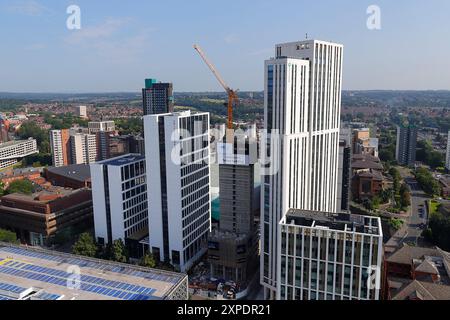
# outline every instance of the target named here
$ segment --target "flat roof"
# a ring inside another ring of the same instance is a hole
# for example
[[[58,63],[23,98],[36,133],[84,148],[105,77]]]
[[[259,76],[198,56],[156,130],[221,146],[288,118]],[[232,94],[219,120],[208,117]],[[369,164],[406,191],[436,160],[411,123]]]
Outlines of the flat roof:
[[[286,215],[282,220],[281,223],[289,225],[294,221],[294,226],[315,227],[339,231],[355,232],[364,234],[377,235],[381,236],[382,234],[380,218],[368,216],[358,215],[347,213],[331,213],[327,212],[313,211],[294,209],[290,209]]]
[[[65,166],[59,167],[51,167],[47,168],[48,172],[50,172],[64,177],[83,182],[91,178],[90,167],[89,165],[85,164],[76,164],[74,165]]]
[[[161,300],[166,298],[182,283],[187,281],[187,275],[185,274],[147,268],[67,254],[35,248],[11,245],[0,243],[0,298],[15,300],[24,298],[8,293],[13,290],[16,294],[20,291],[25,295],[26,291],[36,291],[34,300],[87,300]],[[74,282],[74,269],[79,268],[80,273],[79,283]],[[34,299],[30,295],[24,299]],[[7,290],[2,290],[2,283]],[[71,282],[78,285],[70,286]]]
[[[27,143],[31,141],[36,140],[32,138],[25,140],[15,140],[2,143],[0,143],[0,149],[16,145]]]
[[[139,154],[128,154],[126,155],[110,159],[103,161],[97,162],[97,164],[112,166],[121,166],[138,161],[144,160],[146,158],[145,157]]]

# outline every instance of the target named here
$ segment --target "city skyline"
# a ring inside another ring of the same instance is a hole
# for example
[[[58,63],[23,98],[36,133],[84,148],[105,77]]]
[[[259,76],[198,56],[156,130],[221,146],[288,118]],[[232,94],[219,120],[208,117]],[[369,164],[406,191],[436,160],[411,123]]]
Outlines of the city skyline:
[[[450,26],[445,20],[450,4],[436,1],[433,11],[429,3],[411,2],[390,3],[383,0],[376,3],[381,11],[381,30],[370,30],[367,26],[369,1],[315,4],[302,1],[288,1],[278,7],[265,0],[243,4],[234,0],[226,5],[202,1],[193,6],[179,1],[172,3],[144,3],[131,7],[117,1],[111,1],[106,5],[84,1],[78,1],[81,12],[81,30],[68,30],[66,26],[68,1],[62,1],[57,4],[44,0],[24,1],[10,0],[0,4],[0,17],[3,26],[0,30],[0,35],[7,50],[0,52],[0,61],[5,61],[0,78],[1,92],[55,92],[72,93],[101,92],[134,92],[142,88],[141,79],[150,77],[172,82],[176,92],[203,91],[222,91],[198,58],[192,47],[193,43],[199,43],[207,50],[226,80],[241,91],[259,91],[263,88],[261,66],[264,59],[275,55],[271,44],[304,39],[307,32],[310,39],[323,39],[345,44],[346,48],[345,76],[343,80],[343,89],[350,90],[377,89],[410,90],[441,90],[449,87],[450,79],[448,75],[434,76],[450,62],[445,58],[450,50],[449,44],[438,39],[444,38]],[[278,20],[272,18],[284,14],[286,19]],[[39,75],[39,82],[32,76]],[[421,54],[414,54],[419,48]],[[234,25],[227,25],[232,20]]]

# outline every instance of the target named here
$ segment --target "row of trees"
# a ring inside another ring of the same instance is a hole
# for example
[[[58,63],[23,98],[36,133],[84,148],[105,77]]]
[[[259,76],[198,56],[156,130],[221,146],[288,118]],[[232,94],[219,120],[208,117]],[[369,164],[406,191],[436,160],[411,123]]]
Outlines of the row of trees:
[[[46,123],[51,125],[53,129],[58,130],[65,129],[69,129],[74,125],[72,124],[77,124],[82,127],[87,127],[88,123],[88,121],[80,118],[80,117],[75,116],[71,113],[60,114],[56,115],[53,114],[48,112],[46,112],[42,114],[44,116],[44,120]]]
[[[139,134],[143,132],[143,122],[144,121],[139,118],[128,118],[124,119],[118,119],[114,120],[116,128],[119,132],[122,135],[135,134]]]
[[[92,236],[88,233],[82,233],[79,238],[77,242],[73,245],[72,252],[75,254],[84,256],[88,257],[92,257],[114,261],[124,263],[129,263],[129,256],[128,251],[122,240],[116,240],[111,244],[104,247],[97,244]],[[141,266],[153,268],[156,267],[156,262],[153,256],[149,254],[147,254],[141,259],[140,264]]]
[[[416,179],[426,193],[431,196],[439,196],[441,192],[441,188],[439,183],[433,176],[429,170],[425,168],[418,168],[415,173],[415,175]]]
[[[424,163],[434,169],[445,166],[445,155],[435,151],[432,145],[429,141],[418,141],[417,143],[417,147],[416,160]]]
[[[442,249],[446,251],[450,251],[450,217],[446,216],[438,211],[431,215],[429,222],[429,228],[424,231],[424,235],[425,239],[433,243]]]

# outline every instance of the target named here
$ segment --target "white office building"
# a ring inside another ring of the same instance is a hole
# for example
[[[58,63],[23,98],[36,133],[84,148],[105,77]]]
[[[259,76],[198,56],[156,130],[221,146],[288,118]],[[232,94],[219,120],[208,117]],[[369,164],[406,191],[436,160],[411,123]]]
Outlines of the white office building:
[[[337,185],[342,77],[343,45],[313,40],[303,41],[276,45],[276,58],[265,61],[265,128],[272,133],[278,132],[280,136],[278,149],[268,146],[272,163],[279,163],[279,168],[275,174],[265,175],[262,192],[261,237],[261,282],[265,289],[265,298],[275,300],[277,291],[278,240],[279,222],[290,208],[319,211],[337,212]]]
[[[76,115],[79,117],[83,118],[87,118],[87,107],[85,106],[77,106],[76,109]]]
[[[383,241],[381,221],[380,217],[373,217],[343,213],[339,214],[299,210],[291,210],[280,221],[279,244],[280,258],[277,264],[277,300],[380,300]]]
[[[450,132],[449,130],[448,135],[447,149],[446,156],[446,169],[450,171]]]
[[[119,239],[124,241],[135,234],[144,231],[145,234],[148,229],[148,212],[146,174],[145,157],[135,154],[130,154],[119,157],[103,161],[90,165],[91,171],[94,214],[95,237],[100,244],[107,244]]]
[[[149,239],[151,252],[162,261],[168,262],[183,272],[189,269],[207,250],[207,236],[210,229],[210,217],[211,213],[210,202],[209,129],[209,113],[194,113],[186,112],[144,116],[145,145],[146,155],[149,209]]]
[[[37,141],[32,138],[27,139],[29,140],[19,140],[11,141],[3,143],[0,143],[0,170],[11,166],[17,163],[18,161],[27,156],[38,153],[37,145]]]
[[[88,125],[88,129],[90,134],[95,134],[99,132],[111,132],[115,131],[115,125],[114,121],[101,121],[99,122],[89,122]]]
[[[97,159],[97,140],[95,135],[78,133],[71,135],[70,140],[72,164],[87,164],[94,163]]]

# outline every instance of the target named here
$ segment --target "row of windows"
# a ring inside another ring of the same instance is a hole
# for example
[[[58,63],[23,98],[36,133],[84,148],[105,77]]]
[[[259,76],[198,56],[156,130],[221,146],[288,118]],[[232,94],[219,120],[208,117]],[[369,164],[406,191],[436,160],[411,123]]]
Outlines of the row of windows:
[[[137,196],[141,194],[146,193],[147,188],[146,185],[142,185],[138,187],[137,187],[126,192],[122,193],[122,200],[124,201],[133,197]]]
[[[207,163],[204,161],[200,161],[196,163],[182,164],[181,175],[183,177],[184,177],[192,173],[208,167],[208,163]]]
[[[124,211],[131,207],[133,207],[141,203],[146,202],[147,198],[147,193],[143,193],[138,196],[134,198],[128,200],[123,203],[123,209]]]
[[[199,181],[192,184],[188,186],[182,188],[182,196],[183,198],[189,195],[205,186],[209,184],[209,176],[205,176],[204,178]]]
[[[197,220],[187,227],[183,229],[183,238],[186,238],[196,230],[202,226],[205,222],[209,221],[210,217],[209,214],[204,214],[209,211],[208,210],[207,208],[201,217]]]
[[[126,220],[131,217],[145,210],[146,211],[148,207],[147,201],[142,203],[130,209],[123,213],[124,220]]]
[[[207,194],[209,195],[209,185],[206,185],[206,186],[200,189],[188,196],[182,200],[182,206],[183,208],[195,202],[196,202],[196,200]]]
[[[198,227],[198,228],[187,237],[183,240],[183,247],[186,247],[192,243],[198,238],[203,235],[207,234],[209,230],[210,225],[209,222],[209,216],[208,219],[206,219],[203,225]]]
[[[202,216],[206,216],[205,215],[209,217],[209,204],[205,204],[204,206],[200,208],[195,212],[191,214],[185,219],[183,220],[182,225],[183,229],[190,225],[191,224]]]
[[[131,226],[135,225],[137,223],[142,224],[140,223],[148,221],[147,218],[148,216],[147,211],[145,211],[129,219],[124,222],[124,228],[127,229]]]
[[[181,179],[181,186],[183,187],[188,185],[195,181],[199,180],[200,179],[205,176],[208,176],[209,172],[208,168],[205,168],[197,172],[191,174]]]
[[[139,223],[125,231],[125,238],[127,238],[138,231],[142,230],[143,229],[148,227],[147,220],[146,218],[145,220],[140,223]]]
[[[182,217],[184,218],[189,215],[196,210],[206,204],[209,204],[210,198],[210,196],[208,192],[207,194],[200,198],[195,202],[191,204],[187,207],[183,209],[182,213]]]
[[[191,244],[185,249],[183,253],[184,257],[184,261],[186,262],[190,260],[202,249],[203,243],[206,243],[208,233],[206,232],[201,235],[201,237]]]
[[[141,161],[139,162],[133,163],[122,167],[121,170],[121,180],[123,181],[131,179],[145,174],[145,161]]]
[[[136,186],[142,185],[146,186],[146,180],[145,176],[142,176],[135,179],[122,183],[122,191],[125,191],[133,188]]]

